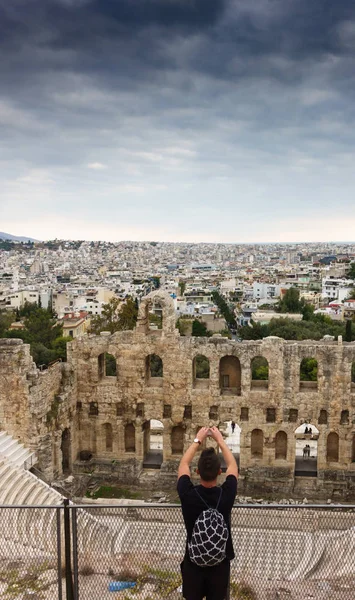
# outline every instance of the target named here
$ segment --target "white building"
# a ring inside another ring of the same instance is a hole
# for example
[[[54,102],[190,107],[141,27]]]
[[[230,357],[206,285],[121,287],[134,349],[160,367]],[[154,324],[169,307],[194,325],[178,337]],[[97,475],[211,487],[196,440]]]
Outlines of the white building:
[[[272,283],[267,283],[253,282],[253,300],[266,300],[273,299],[280,296],[280,291],[281,289],[279,285]]]
[[[336,300],[342,302],[346,299],[351,291],[354,287],[354,282],[355,281],[341,278],[324,278],[322,281],[322,297],[329,301],[330,300]]]

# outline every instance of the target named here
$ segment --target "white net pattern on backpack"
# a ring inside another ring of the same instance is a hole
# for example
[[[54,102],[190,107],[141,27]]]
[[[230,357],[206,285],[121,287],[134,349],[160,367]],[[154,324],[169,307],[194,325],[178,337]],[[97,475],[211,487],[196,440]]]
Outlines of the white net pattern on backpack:
[[[222,562],[226,556],[226,544],[229,534],[223,515],[216,509],[209,508],[201,513],[195,522],[190,542],[188,544],[189,555],[192,562],[200,566],[214,566]]]

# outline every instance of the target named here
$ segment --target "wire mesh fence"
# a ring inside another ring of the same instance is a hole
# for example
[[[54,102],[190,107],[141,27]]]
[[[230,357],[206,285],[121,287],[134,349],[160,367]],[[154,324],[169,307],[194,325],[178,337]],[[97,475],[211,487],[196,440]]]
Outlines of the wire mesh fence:
[[[33,600],[45,598],[62,599],[63,576],[62,565],[64,564],[62,523],[63,507],[31,506],[12,506],[8,507],[0,507],[0,598],[8,600]]]
[[[117,598],[124,600],[182,600],[180,566],[185,550],[186,535],[180,507],[176,505],[149,505],[88,506],[70,505],[65,507],[0,507],[0,598],[11,600],[110,600]],[[236,558],[231,562],[230,600],[355,600],[355,507],[243,505],[232,510],[231,527]]]

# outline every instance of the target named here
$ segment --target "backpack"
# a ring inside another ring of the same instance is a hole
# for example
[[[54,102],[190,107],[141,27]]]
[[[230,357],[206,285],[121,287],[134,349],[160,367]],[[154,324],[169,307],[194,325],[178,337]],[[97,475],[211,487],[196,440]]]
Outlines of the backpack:
[[[226,544],[229,536],[229,532],[224,517],[218,510],[222,494],[222,490],[220,487],[220,494],[216,508],[211,508],[194,488],[201,501],[208,507],[200,513],[194,524],[191,538],[188,544],[188,551],[190,560],[195,564],[201,567],[215,566],[221,563],[226,557]]]

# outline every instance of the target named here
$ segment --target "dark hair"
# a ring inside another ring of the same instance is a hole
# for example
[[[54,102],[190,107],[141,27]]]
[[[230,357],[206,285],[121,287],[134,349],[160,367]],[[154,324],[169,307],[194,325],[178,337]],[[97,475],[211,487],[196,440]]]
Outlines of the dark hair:
[[[211,447],[202,451],[198,463],[198,469],[201,479],[205,481],[212,481],[216,479],[219,473],[221,466],[220,457],[216,454],[215,449]]]

